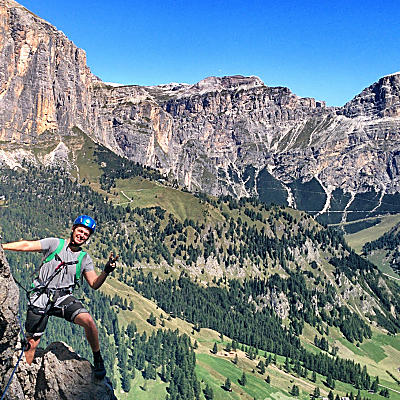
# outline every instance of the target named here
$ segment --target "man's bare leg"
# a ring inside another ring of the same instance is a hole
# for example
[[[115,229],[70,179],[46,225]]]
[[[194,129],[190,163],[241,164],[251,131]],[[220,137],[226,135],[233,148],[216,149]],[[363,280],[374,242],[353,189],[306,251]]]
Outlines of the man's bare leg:
[[[87,339],[91,347],[93,352],[94,366],[94,373],[95,377],[99,379],[103,379],[106,375],[106,371],[104,366],[104,362],[101,356],[100,349],[99,341],[98,332],[97,328],[93,319],[88,313],[82,313],[75,316],[74,322],[84,328]]]
[[[89,313],[79,313],[75,318],[73,322],[83,327],[85,331],[86,336],[90,346],[93,352],[97,352],[100,350],[98,332],[97,328],[93,319]]]
[[[36,349],[40,342],[40,337],[33,338],[31,337],[27,337],[27,340],[29,344],[29,348],[25,351],[25,355],[26,361],[30,366],[34,358]]]

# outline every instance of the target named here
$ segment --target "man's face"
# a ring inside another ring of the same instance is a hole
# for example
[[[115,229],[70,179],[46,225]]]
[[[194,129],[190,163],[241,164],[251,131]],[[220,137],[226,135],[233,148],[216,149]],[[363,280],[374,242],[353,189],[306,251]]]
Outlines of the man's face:
[[[90,229],[84,226],[76,226],[72,231],[72,236],[73,242],[77,245],[81,245],[85,243],[89,238],[91,233]]]

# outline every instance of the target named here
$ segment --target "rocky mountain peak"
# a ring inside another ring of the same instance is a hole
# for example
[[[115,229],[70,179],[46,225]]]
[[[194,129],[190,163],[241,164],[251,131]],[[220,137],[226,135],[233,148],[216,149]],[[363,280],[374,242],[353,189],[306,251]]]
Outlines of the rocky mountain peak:
[[[60,341],[52,344],[45,349],[38,349],[33,363],[29,366],[24,360],[23,356],[4,398],[6,400],[62,400],[116,400],[113,390],[107,379],[100,381],[95,379],[92,372],[92,368],[89,362],[78,355],[68,346]],[[0,284],[2,289],[0,293],[0,392],[3,393],[12,372],[21,352],[20,328],[17,320],[19,297],[19,292],[10,272],[10,268],[3,251],[0,245]]]
[[[7,7],[0,7],[0,158],[0,164],[17,165],[23,157],[44,164],[54,164],[62,161],[68,169],[74,167],[73,151],[65,146],[57,146],[60,141],[81,132],[120,155],[165,173],[190,190],[200,190],[214,195],[257,196],[267,193],[265,186],[274,179],[280,182],[282,192],[279,199],[294,207],[299,207],[289,186],[296,182],[307,183],[315,180],[322,198],[319,210],[329,211],[331,195],[337,190],[345,192],[346,208],[350,207],[356,194],[373,191],[393,195],[400,191],[400,77],[399,73],[384,76],[342,107],[327,107],[323,101],[298,96],[285,87],[270,87],[254,76],[208,77],[195,84],[175,83],[153,86],[107,84],[98,80],[87,67],[85,54],[54,27],[11,0],[6,0]],[[39,159],[32,150],[32,146],[50,143],[49,156]],[[377,196],[376,206],[380,206],[384,197]]]
[[[259,78],[255,76],[249,76],[236,75],[232,76],[216,77],[214,76],[208,77],[193,85],[193,89],[197,89],[203,92],[209,92],[221,90],[238,89],[242,89],[246,90],[252,88],[260,86],[264,86],[263,81]]]
[[[44,132],[58,132],[65,135],[72,126],[79,126],[83,129],[88,129],[87,110],[90,100],[90,94],[87,89],[96,78],[90,71],[86,64],[86,55],[84,51],[76,46],[60,31],[52,25],[29,11],[14,1],[7,0],[0,2],[0,139],[31,143],[40,137]]]
[[[387,117],[400,117],[400,71],[383,77],[373,84],[365,89],[358,95],[344,106],[344,114],[350,118],[358,116]]]
[[[218,77],[214,76],[208,77],[192,85],[184,83],[173,83],[144,87],[151,95],[155,95],[156,98],[160,96],[174,99],[178,99],[193,96],[219,92],[226,90],[247,90],[258,87],[266,87],[262,80],[260,78],[253,76],[248,77],[239,75],[231,76]]]

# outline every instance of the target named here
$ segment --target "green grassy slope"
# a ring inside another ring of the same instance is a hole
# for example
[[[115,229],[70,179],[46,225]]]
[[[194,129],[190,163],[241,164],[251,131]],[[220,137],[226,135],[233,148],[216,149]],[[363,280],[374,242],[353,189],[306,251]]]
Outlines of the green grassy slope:
[[[345,235],[345,238],[348,243],[357,253],[361,253],[362,248],[365,243],[370,242],[377,239],[394,227],[398,223],[400,222],[400,214],[394,214],[380,217],[381,222],[379,224],[352,234]]]
[[[267,398],[284,400],[293,398],[289,393],[294,384],[300,388],[300,399],[309,399],[311,394],[317,386],[321,389],[321,394],[326,396],[329,390],[324,383],[326,378],[317,374],[317,382],[302,378],[292,372],[285,371],[284,366],[285,361],[284,357],[278,357],[278,365],[270,364],[264,374],[260,374],[257,365],[260,360],[265,359],[262,350],[256,360],[250,360],[246,353],[240,350],[229,352],[223,349],[231,339],[224,337],[222,343],[219,333],[209,329],[201,329],[199,333],[193,330],[193,325],[179,318],[168,318],[168,314],[153,302],[144,298],[130,287],[115,279],[110,279],[102,290],[109,295],[116,294],[134,302],[134,311],[119,310],[118,315],[120,325],[124,326],[133,321],[137,325],[139,332],[145,331],[149,333],[157,328],[177,330],[190,336],[192,342],[198,342],[198,348],[196,352],[197,364],[196,371],[204,386],[206,381],[214,390],[214,399],[240,399]],[[370,375],[379,376],[381,384],[395,390],[399,387],[385,371],[388,370],[394,373],[399,366],[400,354],[400,341],[399,337],[385,335],[380,330],[374,329],[372,338],[363,342],[359,347],[346,341],[337,329],[331,329],[329,340],[331,344],[336,344],[339,348],[338,356],[355,360],[366,366]],[[132,391],[126,394],[118,387],[118,399],[164,399],[166,394],[165,385],[159,379],[155,381],[151,380],[147,381],[145,391],[143,387],[144,381],[139,372],[132,382]],[[321,351],[312,344],[316,330],[307,324],[301,338],[303,343],[307,344],[309,348],[316,352]],[[334,392],[344,396],[348,392],[356,393],[354,388],[347,384],[337,382]],[[150,325],[146,320],[152,312],[157,318],[157,327]],[[222,388],[228,376],[232,383],[232,392],[228,392]],[[238,381],[244,371],[248,379],[246,386],[242,386]],[[381,396],[361,391],[361,395],[374,399],[382,399]],[[391,390],[390,399],[400,399],[400,393]],[[210,352],[215,342],[218,347],[218,353],[214,355]],[[233,363],[236,354],[238,358],[238,364]],[[271,378],[271,384],[266,383],[267,376]],[[160,325],[164,321],[164,328]]]

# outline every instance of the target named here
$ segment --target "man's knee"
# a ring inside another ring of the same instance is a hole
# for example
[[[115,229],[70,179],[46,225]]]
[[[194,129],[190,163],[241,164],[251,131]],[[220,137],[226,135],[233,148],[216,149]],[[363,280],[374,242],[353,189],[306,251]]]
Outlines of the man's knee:
[[[92,317],[89,313],[85,312],[86,313],[80,313],[75,317],[73,322],[78,325],[92,329],[97,329],[94,321]]]

